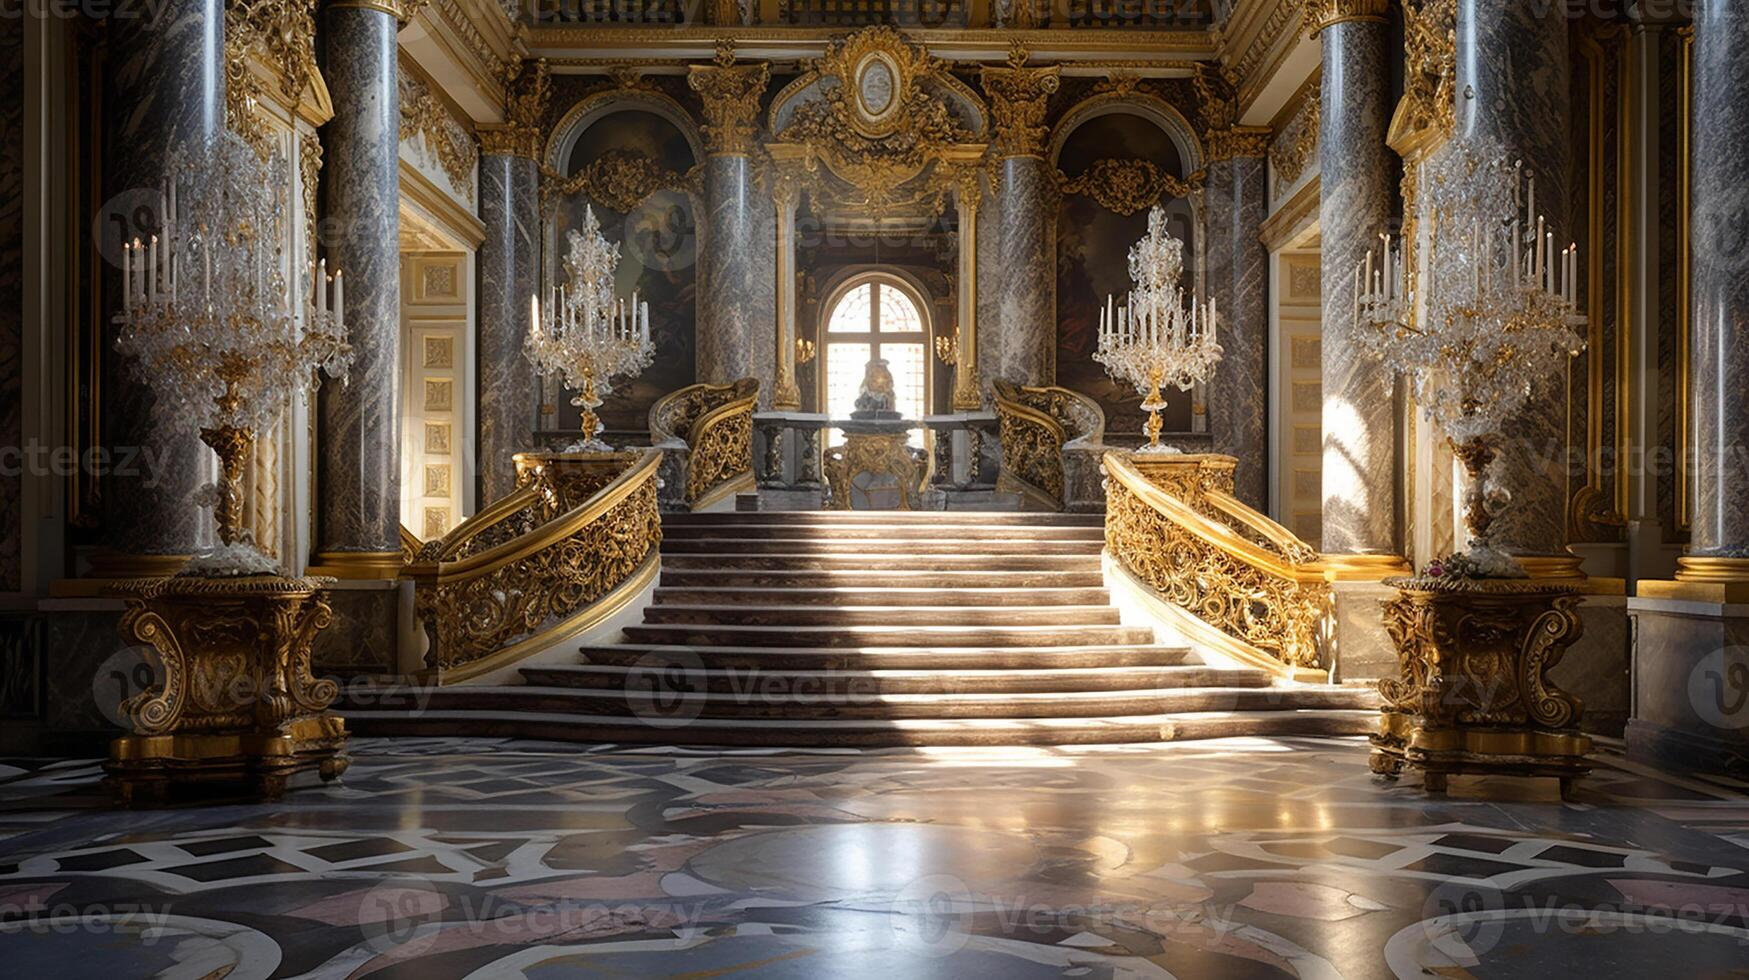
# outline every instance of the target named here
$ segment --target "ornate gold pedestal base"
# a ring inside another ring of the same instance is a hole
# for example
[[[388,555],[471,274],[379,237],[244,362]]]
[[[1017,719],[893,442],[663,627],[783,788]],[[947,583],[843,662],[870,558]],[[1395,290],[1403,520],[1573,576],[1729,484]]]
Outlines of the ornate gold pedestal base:
[[[1577,730],[1583,704],[1551,684],[1546,674],[1583,631],[1576,609],[1581,599],[1578,590],[1558,583],[1505,579],[1444,579],[1421,577],[1386,580],[1401,593],[1385,606],[1385,623],[1397,647],[1401,675],[1378,682],[1384,704],[1369,764],[1373,772],[1394,778],[1407,767],[1422,770],[1428,791],[1444,792],[1450,774],[1493,774],[1558,777],[1564,794],[1575,779],[1589,771],[1590,739]]]
[[[909,429],[878,433],[847,431],[844,445],[830,448],[826,453],[825,469],[830,491],[830,505],[832,509],[851,510],[851,481],[854,476],[861,474],[893,476],[897,482],[898,509],[914,510],[914,498],[921,490],[922,471],[908,444]]]
[[[250,576],[235,578],[171,578],[124,581],[113,589],[129,603],[119,628],[124,641],[149,645],[156,650],[161,668],[151,687],[120,705],[130,733],[113,741],[105,768],[123,803],[166,798],[173,789],[200,784],[234,784],[256,796],[276,798],[297,774],[311,772],[325,780],[339,776],[348,764],[343,752],[347,737],[343,720],[326,710],[339,693],[335,681],[314,679],[309,666],[312,640],[333,618],[324,590],[329,579]]]

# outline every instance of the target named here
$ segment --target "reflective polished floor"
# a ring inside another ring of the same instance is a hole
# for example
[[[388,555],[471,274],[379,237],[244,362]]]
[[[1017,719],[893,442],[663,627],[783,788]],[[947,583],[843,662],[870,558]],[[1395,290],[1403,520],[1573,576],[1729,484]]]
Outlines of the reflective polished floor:
[[[1044,977],[1538,977],[1551,975],[1725,977],[1749,976],[1749,800],[1737,788],[1651,772],[1607,754],[1567,803],[1551,781],[1454,780],[1448,798],[1427,798],[1416,781],[1375,782],[1360,739],[1250,739],[1084,749],[699,753],[486,740],[359,740],[342,783],[297,792],[278,805],[223,805],[122,812],[110,809],[90,761],[0,765],[0,972],[15,977],[536,977],[1021,978]]]

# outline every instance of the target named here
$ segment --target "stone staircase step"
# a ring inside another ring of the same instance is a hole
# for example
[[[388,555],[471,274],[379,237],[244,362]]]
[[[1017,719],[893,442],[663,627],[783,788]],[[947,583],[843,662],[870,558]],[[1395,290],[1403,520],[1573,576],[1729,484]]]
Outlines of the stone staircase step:
[[[730,524],[817,525],[852,525],[874,523],[897,525],[909,524],[931,526],[964,524],[975,525],[1010,525],[1024,527],[1103,527],[1103,514],[1074,514],[1023,512],[965,511],[866,511],[777,511],[672,513],[663,515],[663,529],[700,525]]]
[[[584,664],[628,668],[647,668],[673,663],[680,656],[704,669],[736,670],[815,671],[895,669],[940,670],[1000,669],[1021,670],[1105,667],[1157,667],[1200,663],[1195,653],[1187,648],[1161,645],[994,647],[807,647],[695,646],[624,643],[582,647],[579,658]]]
[[[1075,555],[1041,555],[1031,554],[986,556],[974,553],[924,555],[896,553],[807,554],[802,553],[743,555],[707,551],[664,553],[661,558],[665,569],[736,569],[792,571],[827,570],[895,571],[902,570],[947,572],[1012,571],[1099,571],[1101,561],[1097,554]]]
[[[774,695],[785,691],[870,697],[905,694],[962,694],[1138,691],[1195,688],[1266,688],[1272,680],[1264,671],[1245,668],[1223,668],[1194,665],[1171,666],[948,670],[944,669],[788,670],[761,667],[706,669],[683,657],[672,660],[673,671],[654,658],[635,668],[584,664],[523,668],[520,674],[532,686],[580,688],[617,693],[647,688],[658,672],[671,683],[717,695]]]
[[[1047,588],[1103,588],[1103,575],[1098,569],[1071,571],[1009,570],[928,571],[911,569],[866,570],[858,569],[775,570],[771,569],[674,568],[672,562],[665,562],[660,575],[659,586],[680,587],[804,589],[835,588],[996,589],[1014,591]]]
[[[826,525],[795,523],[756,524],[724,521],[705,524],[664,524],[664,536],[667,541],[724,540],[886,540],[927,541],[941,536],[960,540],[997,541],[1079,541],[1104,542],[1103,525],[1048,525],[1040,526],[989,524],[886,522]]]
[[[880,646],[979,646],[1146,645],[1155,643],[1152,628],[1105,625],[1081,626],[913,626],[728,626],[705,624],[673,624],[665,625],[630,625],[623,630],[631,642],[704,646],[853,647]]]
[[[662,554],[697,553],[743,556],[762,555],[803,555],[808,556],[861,555],[876,547],[889,554],[901,551],[908,557],[928,559],[938,555],[964,556],[1051,555],[1099,555],[1104,546],[1101,539],[1079,540],[989,540],[967,539],[938,534],[912,540],[881,539],[878,543],[860,539],[842,540],[827,538],[665,538],[661,544]]]
[[[836,587],[796,588],[680,587],[660,586],[652,593],[652,602],[658,605],[731,605],[782,606],[813,605],[833,607],[858,606],[912,607],[917,606],[964,606],[968,607],[1105,605],[1110,601],[1109,591],[1101,587],[1065,588],[1042,587],[1028,588],[988,588]]]
[[[721,694],[668,688],[669,675],[652,673],[637,678],[647,684],[644,690],[609,690],[540,686],[475,686],[414,690],[403,696],[384,690],[377,701],[383,709],[402,707],[427,711],[459,708],[646,719],[658,725],[709,719],[828,720],[1012,719],[1127,716],[1197,712],[1265,712],[1283,710],[1362,709],[1376,704],[1376,695],[1368,690],[1325,686],[1167,689],[1025,693],[927,693],[923,694],[801,693],[774,684],[751,691]]]
[[[1100,625],[1113,626],[1121,624],[1120,610],[1111,605],[978,607],[763,605],[690,605],[660,604],[647,607],[643,622],[652,625],[686,624],[690,625],[923,627],[928,626],[1013,626],[1046,625],[1069,626]]]
[[[636,718],[447,708],[413,711],[368,707],[345,711],[350,731],[361,736],[466,736],[543,739],[598,744],[656,744],[711,747],[748,747],[869,748],[919,746],[1085,745],[1162,742],[1233,737],[1358,736],[1376,731],[1378,714],[1375,710],[1287,710],[1260,712],[1180,712],[1143,716],[1092,718],[865,720],[698,720],[681,727],[659,727]]]

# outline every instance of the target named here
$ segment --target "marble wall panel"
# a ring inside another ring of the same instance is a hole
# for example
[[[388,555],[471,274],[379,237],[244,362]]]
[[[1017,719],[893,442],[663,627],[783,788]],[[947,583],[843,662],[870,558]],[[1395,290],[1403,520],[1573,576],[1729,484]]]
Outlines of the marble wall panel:
[[[1266,210],[1267,164],[1263,157],[1239,157],[1210,164],[1205,184],[1206,242],[1205,282],[1208,296],[1216,300],[1220,315],[1216,336],[1224,351],[1209,389],[1209,426],[1215,452],[1236,456],[1235,494],[1247,504],[1262,511],[1267,505],[1267,271],[1268,255],[1259,237]]]
[[[513,454],[533,447],[538,420],[538,396],[535,370],[523,353],[528,330],[529,299],[539,288],[539,171],[534,159],[504,155],[484,155],[480,161],[480,216],[487,235],[478,252],[479,286],[478,349],[478,500],[483,506],[514,490]]]
[[[22,401],[23,282],[24,123],[25,88],[23,30],[13,29],[0,34],[0,447],[22,446]],[[0,592],[21,589],[21,511],[22,479],[18,473],[0,474]]]

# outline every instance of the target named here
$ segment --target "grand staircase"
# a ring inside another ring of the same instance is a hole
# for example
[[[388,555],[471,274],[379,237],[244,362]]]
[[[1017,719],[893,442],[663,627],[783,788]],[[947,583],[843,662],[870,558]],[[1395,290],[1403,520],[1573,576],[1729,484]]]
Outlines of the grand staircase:
[[[612,641],[582,647],[573,663],[524,666],[520,685],[385,689],[345,711],[351,729],[362,734],[471,734],[594,741],[714,745],[853,746],[1108,743],[1242,735],[1359,734],[1375,727],[1375,694],[1359,688],[1280,684],[1260,669],[1213,664],[1191,649],[1158,643],[1152,626],[1124,625],[1101,576],[1101,517],[1007,513],[740,512],[665,515],[660,579],[642,620]]]

